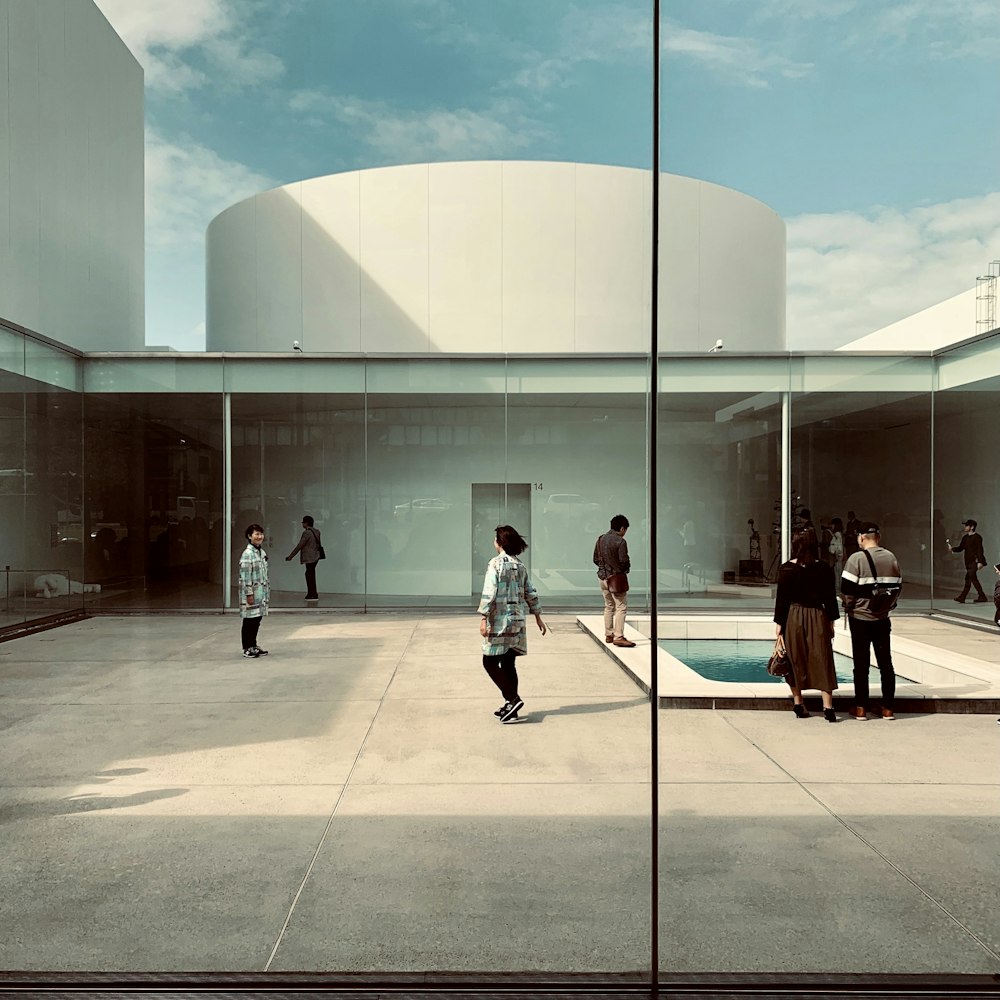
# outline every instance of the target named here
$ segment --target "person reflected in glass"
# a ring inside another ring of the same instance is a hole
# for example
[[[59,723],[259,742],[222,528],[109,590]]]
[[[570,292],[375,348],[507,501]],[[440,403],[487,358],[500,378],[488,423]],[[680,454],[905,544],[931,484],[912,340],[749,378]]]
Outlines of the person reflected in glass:
[[[269,599],[268,556],[261,546],[265,536],[263,526],[254,522],[247,527],[245,533],[248,543],[240,558],[239,571],[240,606],[242,623],[241,634],[244,658],[254,658],[268,654],[268,650],[260,648],[257,644],[258,633],[262,619],[268,612]]]
[[[803,704],[802,690],[817,689],[821,692],[824,719],[832,723],[838,721],[833,706],[832,692],[838,687],[834,664],[832,643],[835,623],[840,615],[835,576],[831,567],[819,558],[819,547],[815,529],[807,528],[795,533],[792,540],[791,558],[779,568],[774,616],[776,635],[783,636],[792,672],[787,679],[791,688],[794,714],[801,719],[810,715]]]
[[[977,596],[974,603],[984,603],[988,600],[978,579],[978,571],[987,565],[982,538],[977,531],[977,520],[969,519],[962,523],[963,535],[957,546],[952,546],[950,538],[945,540],[953,553],[963,553],[965,569],[965,578],[962,593],[953,599],[958,603],[965,603],[967,595],[973,586],[977,590]]]
[[[834,571],[835,581],[839,580],[842,572],[845,553],[844,526],[842,520],[838,517],[834,517],[831,522],[831,537],[828,548],[830,564]]]
[[[290,562],[297,552],[300,556],[300,562],[305,568],[306,595],[304,600],[311,601],[316,601],[319,597],[317,589],[316,570],[318,562],[321,558],[322,547],[320,531],[314,527],[314,518],[309,515],[304,515],[301,522],[303,530],[299,541],[285,560]]]
[[[854,510],[848,510],[848,519],[844,530],[845,561],[851,555],[859,550],[857,538],[861,528],[861,522]]]
[[[546,634],[547,628],[541,616],[539,598],[524,565],[518,558],[528,547],[526,540],[510,525],[496,526],[493,543],[497,555],[488,562],[479,609],[483,667],[501,693],[505,703],[493,714],[504,724],[517,723],[524,703],[519,694],[519,682],[515,659],[527,653],[526,622],[525,608],[532,614],[542,635]]]

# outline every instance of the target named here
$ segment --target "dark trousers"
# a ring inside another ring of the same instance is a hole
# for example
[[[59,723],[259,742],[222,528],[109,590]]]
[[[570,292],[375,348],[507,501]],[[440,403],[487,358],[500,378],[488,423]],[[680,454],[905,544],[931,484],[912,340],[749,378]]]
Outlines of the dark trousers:
[[[495,656],[482,655],[483,665],[490,678],[499,689],[506,702],[514,702],[518,696],[518,677],[515,665],[516,655],[511,649],[501,655]]]
[[[241,630],[242,647],[244,650],[256,646],[258,633],[261,622],[261,617],[254,617],[252,618],[243,618]]]
[[[964,600],[973,586],[976,590],[979,598],[985,600],[985,594],[977,576],[978,570],[974,567],[967,567],[963,589],[959,597]]]
[[[866,620],[850,617],[849,621],[852,641],[853,673],[856,696],[856,705],[868,709],[869,698],[870,650],[874,648],[876,663],[880,672],[883,707],[890,710],[894,708],[895,677],[890,648],[891,624],[889,619]]]
[[[305,577],[307,592],[306,599],[317,599],[318,597],[316,578],[316,572],[317,562],[305,563]]]

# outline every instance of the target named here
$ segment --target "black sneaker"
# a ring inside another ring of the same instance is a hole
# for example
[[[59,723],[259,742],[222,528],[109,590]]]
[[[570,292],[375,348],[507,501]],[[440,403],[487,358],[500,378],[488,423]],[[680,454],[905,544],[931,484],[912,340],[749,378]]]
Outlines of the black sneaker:
[[[508,703],[505,703],[501,706],[493,713],[497,718],[501,718],[506,708]]]
[[[516,723],[520,721],[517,710],[502,720],[502,724],[512,724]]]
[[[269,655],[269,651],[266,650],[259,647],[253,647],[255,656],[264,656]]]
[[[502,722],[507,722],[512,716],[516,718],[517,711],[523,707],[524,703],[518,696],[513,701],[505,704],[503,711],[499,717]]]
[[[243,650],[242,655],[245,658],[255,658],[259,655],[259,651],[254,647],[250,647]]]

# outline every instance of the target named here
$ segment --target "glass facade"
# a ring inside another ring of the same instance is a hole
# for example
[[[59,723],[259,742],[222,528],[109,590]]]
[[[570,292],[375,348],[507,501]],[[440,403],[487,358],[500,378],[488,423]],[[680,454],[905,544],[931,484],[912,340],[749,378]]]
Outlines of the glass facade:
[[[0,495],[6,517],[3,620],[7,626],[68,610],[222,610],[236,606],[232,578],[247,523],[266,526],[276,607],[302,607],[304,580],[299,562],[283,560],[298,540],[302,515],[313,515],[329,556],[318,569],[322,608],[469,608],[476,602],[495,524],[511,522],[529,539],[528,564],[548,608],[592,609],[592,542],[617,512],[629,517],[633,609],[641,610],[649,587],[645,362],[643,358],[378,358],[80,357],[17,332],[4,330]],[[768,611],[784,533],[805,517],[826,536],[855,517],[877,521],[905,571],[904,610],[952,610],[966,573],[957,546],[963,520],[975,517],[989,553],[996,534],[989,518],[993,485],[990,464],[1000,381],[999,338],[986,338],[934,358],[868,355],[664,356],[660,364],[658,594],[663,612]],[[960,613],[983,618],[989,609],[968,606]]]

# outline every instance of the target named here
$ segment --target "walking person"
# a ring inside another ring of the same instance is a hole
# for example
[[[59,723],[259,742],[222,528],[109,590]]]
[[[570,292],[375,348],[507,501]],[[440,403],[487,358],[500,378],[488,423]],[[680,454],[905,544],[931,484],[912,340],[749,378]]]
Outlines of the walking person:
[[[966,573],[962,593],[954,599],[957,603],[964,603],[971,587],[975,587],[978,595],[974,603],[983,603],[988,600],[978,579],[978,570],[987,565],[982,538],[977,531],[977,521],[972,518],[963,522],[963,536],[957,546],[952,546],[950,538],[945,540],[953,553],[963,553]]]
[[[853,672],[856,700],[852,716],[861,721],[866,720],[869,704],[870,653],[873,647],[881,679],[882,701],[881,718],[890,721],[894,719],[895,676],[891,655],[891,626],[889,615],[896,605],[902,584],[900,569],[895,554],[882,546],[879,526],[869,522],[862,524],[857,537],[859,549],[846,560],[841,581],[841,591],[844,606],[848,616],[852,642]]]
[[[306,595],[304,600],[315,601],[319,599],[316,580],[316,568],[319,560],[326,556],[321,543],[321,532],[314,527],[314,518],[309,515],[304,515],[302,519],[302,534],[299,541],[290,554],[286,557],[286,561],[290,561],[299,552],[300,562],[305,568]]]
[[[520,696],[515,658],[527,653],[525,606],[533,615],[543,637],[548,630],[541,617],[539,598],[528,576],[527,568],[517,557],[527,549],[527,542],[511,525],[496,526],[493,544],[497,554],[488,564],[485,574],[482,596],[479,608],[483,667],[504,698],[504,704],[493,713],[504,724],[516,723],[519,719],[518,713],[524,704]]]
[[[803,689],[818,689],[821,694],[824,718],[831,723],[838,721],[833,706],[832,692],[838,687],[834,664],[832,643],[835,623],[840,617],[836,588],[836,578],[830,565],[821,559],[817,537],[813,528],[795,534],[792,541],[791,558],[779,568],[774,616],[776,635],[783,636],[792,672],[787,679],[793,696],[793,710],[797,718],[806,718],[809,714],[802,701]]]
[[[241,633],[244,658],[255,658],[262,655],[268,655],[268,650],[260,648],[257,644],[258,631],[263,617],[267,614],[269,601],[268,558],[261,546],[265,536],[262,525],[254,523],[247,527],[245,533],[248,543],[240,558],[239,572],[240,603],[242,624]]]
[[[1000,563],[994,565],[994,569],[996,580],[994,590],[994,596],[995,612],[994,623],[1000,627]]]
[[[629,521],[623,514],[617,514],[611,519],[609,531],[598,537],[596,541],[593,556],[604,601],[604,626],[606,643],[622,647],[635,647],[635,643],[624,637],[624,628],[627,606],[628,574],[631,570],[627,544],[624,537],[629,527]]]

